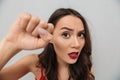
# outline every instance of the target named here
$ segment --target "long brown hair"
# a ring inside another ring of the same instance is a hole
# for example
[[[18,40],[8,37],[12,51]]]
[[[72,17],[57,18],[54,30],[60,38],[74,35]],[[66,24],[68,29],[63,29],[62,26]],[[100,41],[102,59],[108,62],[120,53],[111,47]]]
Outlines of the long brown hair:
[[[79,18],[83,23],[85,31],[85,45],[82,50],[80,55],[76,63],[74,64],[70,64],[69,67],[69,72],[70,72],[69,76],[69,80],[73,79],[74,80],[94,80],[94,76],[95,75],[91,74],[91,66],[92,68],[91,54],[92,54],[91,51],[92,53],[91,49],[92,51],[90,35],[87,23],[82,15],[75,10],[70,8],[59,8],[61,9],[57,9],[50,17],[48,21],[48,23],[52,23],[55,27],[56,24],[59,20],[60,19],[65,16],[69,15],[73,15]],[[56,53],[55,51],[52,43],[49,43],[44,49],[42,53],[40,54],[39,55],[39,64],[42,65],[42,66],[45,70],[45,74],[48,80],[58,80],[58,63],[56,57]]]

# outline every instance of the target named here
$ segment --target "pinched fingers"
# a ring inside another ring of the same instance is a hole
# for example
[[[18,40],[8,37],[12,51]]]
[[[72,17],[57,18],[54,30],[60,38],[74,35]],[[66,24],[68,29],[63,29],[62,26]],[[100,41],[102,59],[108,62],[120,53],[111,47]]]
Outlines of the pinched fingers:
[[[32,14],[27,13],[23,13],[23,15],[22,13],[13,25],[10,31],[9,35],[7,35],[7,39],[8,39],[13,42],[17,42],[14,44],[18,45],[18,48],[21,49],[35,49],[45,47],[45,45],[49,43],[49,42],[52,38],[52,34],[51,34],[53,30],[53,25],[49,23],[47,23],[41,20],[38,17],[34,16],[30,15]],[[31,45],[33,46],[30,46]]]
[[[53,29],[53,25],[51,23],[47,23],[41,20],[37,26],[32,33],[32,35],[37,37],[38,35],[39,37],[38,29],[41,28],[45,29],[46,30],[50,33],[52,33]]]
[[[53,37],[52,33],[54,28],[53,24],[44,22],[45,21],[40,21],[39,23],[32,33],[32,34],[34,37],[38,37],[38,40],[36,46],[39,48],[44,47],[51,41]]]
[[[40,47],[44,47],[52,40],[53,36],[52,34],[51,34],[46,30],[42,28],[39,28],[38,31],[40,38],[38,40],[37,46]]]
[[[15,26],[19,26],[15,28],[17,28],[18,29],[26,32],[31,34],[36,37],[37,36],[39,36],[38,29],[40,27],[41,27],[51,33],[52,33],[53,29],[53,25],[51,23],[47,23],[41,20],[37,17],[35,16],[30,15],[32,14],[26,13],[22,13],[19,17],[17,21],[15,22]]]

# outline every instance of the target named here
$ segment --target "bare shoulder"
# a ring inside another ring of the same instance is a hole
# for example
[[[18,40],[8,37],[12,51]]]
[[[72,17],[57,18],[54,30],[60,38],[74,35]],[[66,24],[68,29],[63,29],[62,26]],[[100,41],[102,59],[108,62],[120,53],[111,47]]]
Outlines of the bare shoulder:
[[[11,79],[12,80],[16,80],[21,77],[28,73],[28,72],[32,72],[36,70],[37,69],[36,66],[37,62],[38,64],[39,57],[38,59],[38,54],[31,54],[27,55],[22,58],[12,65],[5,68],[0,71],[0,77],[1,75],[0,80],[7,80]],[[34,73],[36,76],[35,72]],[[17,76],[14,76],[15,75]]]
[[[29,65],[30,70],[35,76],[36,79],[39,80],[41,75],[40,71],[41,69],[39,62],[38,64],[39,60],[38,54],[31,54],[26,56],[28,59],[26,59],[30,61],[29,62],[30,67]]]
[[[39,54],[28,54],[30,55],[25,55],[27,56],[23,57],[24,58],[31,62],[31,61],[35,62],[39,60],[38,55]]]
[[[41,75],[40,73],[41,67],[40,67],[38,54],[28,54],[30,55],[25,55],[27,56],[23,57],[24,62],[27,66],[28,67],[30,72],[31,72],[35,75],[36,79],[39,79]]]
[[[26,55],[14,64],[21,65],[21,67],[25,66],[26,67],[29,69],[30,72],[31,70],[34,66],[36,66],[37,63],[38,65],[38,59],[39,61],[38,54],[30,54]]]
[[[38,65],[39,57],[38,59],[38,54],[28,54],[30,55],[25,55],[27,56],[23,57],[23,59],[30,67],[31,65],[31,67],[36,65],[37,63]]]

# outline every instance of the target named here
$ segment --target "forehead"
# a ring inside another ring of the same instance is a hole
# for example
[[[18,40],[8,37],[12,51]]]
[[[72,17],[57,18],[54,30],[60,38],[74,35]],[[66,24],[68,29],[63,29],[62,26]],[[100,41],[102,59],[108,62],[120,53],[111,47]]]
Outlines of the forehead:
[[[73,15],[68,15],[63,17],[57,22],[56,27],[56,28],[67,27],[74,28],[72,29],[76,28],[80,29],[84,29],[84,26],[80,18],[77,17]]]

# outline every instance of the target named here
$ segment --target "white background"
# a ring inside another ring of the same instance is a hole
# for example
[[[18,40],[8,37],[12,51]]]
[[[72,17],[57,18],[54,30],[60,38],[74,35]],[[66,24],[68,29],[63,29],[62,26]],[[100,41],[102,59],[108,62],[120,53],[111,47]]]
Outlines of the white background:
[[[92,38],[93,50],[93,60],[95,76],[96,80],[120,80],[120,0],[0,0],[0,41],[6,35],[9,29],[12,24],[17,18],[20,13],[27,12],[31,13],[33,15],[39,16],[41,19],[47,21],[52,12],[56,9],[62,7],[69,7],[75,9],[81,13],[86,19],[89,25],[90,30]],[[11,59],[6,66],[8,66],[14,63],[22,57],[30,53],[39,53],[43,50],[41,49],[37,50],[31,51],[23,51],[18,54]],[[34,75],[31,73],[29,73],[19,80],[34,80]]]

